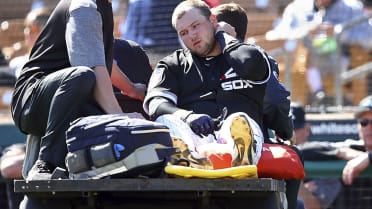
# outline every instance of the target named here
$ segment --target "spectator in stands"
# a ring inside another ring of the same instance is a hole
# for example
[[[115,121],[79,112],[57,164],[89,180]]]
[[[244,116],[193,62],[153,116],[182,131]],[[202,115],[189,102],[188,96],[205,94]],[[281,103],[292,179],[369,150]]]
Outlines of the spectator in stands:
[[[27,15],[25,19],[24,38],[24,44],[26,48],[26,54],[14,58],[10,60],[9,65],[10,68],[16,77],[18,77],[22,68],[24,64],[28,61],[31,50],[39,34],[50,16],[51,10],[46,8],[41,8],[39,9],[35,9],[30,11]]]
[[[354,179],[371,164],[372,158],[372,99],[372,95],[371,95],[361,100],[359,104],[359,109],[356,113],[355,116],[358,122],[359,135],[360,139],[362,139],[364,143],[365,152],[358,155],[352,159],[348,161],[343,170],[342,178],[344,183],[347,185],[351,185]]]
[[[343,167],[342,178],[344,185],[351,185],[354,179],[363,171],[368,167],[372,158],[372,95],[370,95],[360,101],[358,109],[355,113],[355,117],[358,122],[358,129],[360,139],[356,140],[350,139],[338,142],[316,141],[307,141],[307,137],[309,136],[310,126],[306,123],[304,110],[301,106],[295,105],[292,106],[292,111],[294,118],[295,135],[299,148],[302,152],[305,160],[313,161],[332,160],[348,160],[344,168]],[[306,180],[300,190],[300,197],[305,201],[305,207],[310,204],[314,208],[328,208],[336,198],[342,186],[338,179],[323,178],[325,179],[310,179]]]
[[[22,179],[22,169],[25,153],[25,144],[13,144],[13,145],[6,147],[2,152],[0,160],[0,168],[1,176],[6,179],[9,180],[6,184],[7,199],[8,205],[8,209],[18,209],[20,203],[23,198],[23,193],[14,193],[13,179]]]
[[[341,41],[344,42],[349,41],[350,44],[354,45],[358,45],[368,51],[372,51],[372,38],[370,34],[372,34],[372,23],[370,19],[372,15],[372,0],[362,0],[364,6],[364,10],[365,14],[364,13],[363,17],[366,17],[362,22],[355,26],[355,29],[354,29],[352,34],[344,34],[346,35],[340,37]],[[348,35],[350,35],[353,37],[348,37]],[[356,19],[361,17],[357,17],[354,19]]]
[[[355,117],[358,123],[358,130],[360,139],[354,140],[349,139],[341,142],[319,142],[315,141],[304,143],[299,146],[303,153],[304,158],[310,160],[328,160],[343,159],[348,161],[343,169],[342,178],[344,184],[351,185],[354,179],[363,171],[368,167],[372,158],[372,95],[369,95],[360,101],[358,109],[355,113]]]
[[[272,30],[267,32],[266,38],[270,40],[275,39],[292,39],[303,38],[304,44],[308,49],[310,53],[310,60],[307,67],[307,82],[311,92],[310,98],[314,104],[318,104],[324,102],[326,97],[326,93],[324,89],[321,75],[332,72],[336,73],[340,73],[347,70],[349,64],[348,49],[350,42],[349,40],[336,41],[334,31],[334,26],[338,24],[345,23],[353,18],[363,14],[363,6],[358,0],[311,0],[307,1],[297,0],[293,0],[284,10],[282,21]],[[353,34],[353,29],[342,31],[342,34],[352,39],[352,36],[347,34]]]

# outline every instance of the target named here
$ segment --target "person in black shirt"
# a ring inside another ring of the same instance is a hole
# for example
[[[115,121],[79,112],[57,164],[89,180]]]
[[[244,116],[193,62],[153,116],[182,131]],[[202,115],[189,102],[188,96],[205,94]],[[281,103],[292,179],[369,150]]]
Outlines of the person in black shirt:
[[[181,129],[182,123],[176,123],[177,119],[188,125],[194,133],[189,137],[181,134],[177,137],[185,140],[194,157],[201,157],[201,148],[195,152],[193,145],[197,147],[201,144],[210,144],[221,139],[217,135],[214,139],[215,127],[214,122],[226,106],[228,117],[236,113],[240,114],[251,127],[255,131],[252,135],[262,139],[263,101],[266,85],[271,73],[269,62],[263,50],[256,46],[245,44],[223,31],[225,22],[218,23],[215,16],[211,15],[210,8],[202,1],[183,1],[174,9],[172,17],[172,23],[185,47],[162,59],[156,66],[149,83],[147,94],[144,101],[144,108],[149,113],[150,118],[165,123],[164,117],[169,116],[176,119],[170,119],[171,132]],[[254,140],[253,144],[257,143],[258,152],[261,145]],[[255,160],[249,160],[248,164],[258,160],[257,154]],[[230,143],[222,140],[221,144]],[[247,136],[241,136],[244,140]],[[248,160],[244,156],[243,161]],[[202,137],[194,137],[198,135]]]
[[[110,0],[99,0],[95,1],[89,0],[78,1],[72,0],[61,0],[52,13],[31,50],[30,58],[21,71],[16,83],[11,106],[13,119],[16,125],[22,132],[40,137],[40,149],[38,159],[27,175],[27,180],[44,179],[50,179],[56,167],[65,168],[65,158],[67,151],[65,132],[72,121],[80,117],[94,114],[117,113],[123,113],[114,95],[110,78],[110,74],[113,61],[113,18]]]

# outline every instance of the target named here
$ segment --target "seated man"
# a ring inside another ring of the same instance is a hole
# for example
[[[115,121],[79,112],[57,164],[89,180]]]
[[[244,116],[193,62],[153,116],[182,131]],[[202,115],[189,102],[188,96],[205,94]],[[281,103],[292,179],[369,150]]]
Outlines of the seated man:
[[[193,158],[200,159],[208,157],[208,153],[212,153],[219,149],[229,152],[232,156],[232,166],[257,163],[262,141],[263,100],[266,84],[271,74],[269,62],[264,52],[258,47],[242,43],[222,30],[224,22],[219,23],[204,1],[184,1],[175,8],[172,17],[172,24],[186,48],[178,50],[161,60],[155,68],[149,83],[148,92],[145,98],[144,107],[152,119],[165,123],[170,126],[171,135],[181,138],[187,145]],[[226,114],[233,116],[227,119],[227,129],[223,124],[220,131],[214,138],[216,127],[215,120],[223,111],[224,107],[228,108]],[[183,128],[192,130],[192,134],[186,135],[175,132],[182,132]],[[226,129],[231,135],[224,135]],[[174,126],[177,122],[178,126]]]
[[[348,160],[348,161],[343,170],[342,177],[343,183],[350,186],[355,178],[370,165],[370,161],[372,158],[372,139],[371,134],[372,128],[371,124],[372,116],[372,95],[369,95],[360,101],[358,109],[355,113],[355,117],[358,122],[358,131],[360,139],[356,140],[347,139],[347,140],[339,142],[308,142],[298,146],[303,152],[305,160],[307,159],[312,160],[332,160],[339,159]]]

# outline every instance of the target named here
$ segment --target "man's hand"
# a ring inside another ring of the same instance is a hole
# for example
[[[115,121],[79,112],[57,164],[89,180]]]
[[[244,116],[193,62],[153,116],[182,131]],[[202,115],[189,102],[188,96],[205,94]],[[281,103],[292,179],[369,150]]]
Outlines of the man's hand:
[[[130,118],[145,119],[145,118],[141,113],[135,112],[131,112],[129,113],[123,113],[120,115],[126,116]]]
[[[365,153],[353,159],[348,161],[343,170],[342,178],[344,183],[347,185],[351,185],[354,179],[363,171],[369,166],[370,161],[368,157],[368,153]]]
[[[227,23],[223,21],[219,22],[218,23],[218,27],[217,25],[216,34],[219,31],[223,31],[236,38],[236,32],[234,27]]]
[[[208,115],[204,114],[199,114],[191,113],[185,118],[185,122],[190,126],[194,133],[200,136],[203,135],[208,136],[206,135],[213,134],[214,132],[215,127],[214,123],[215,123],[213,119]]]
[[[364,154],[364,152],[347,147],[341,147],[343,148],[339,148],[337,153],[336,156],[341,159],[347,160],[351,160],[359,156],[360,155]]]

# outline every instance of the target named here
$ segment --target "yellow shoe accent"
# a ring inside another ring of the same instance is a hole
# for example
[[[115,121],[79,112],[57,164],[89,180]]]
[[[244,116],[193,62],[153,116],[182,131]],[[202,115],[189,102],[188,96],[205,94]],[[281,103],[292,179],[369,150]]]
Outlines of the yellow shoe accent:
[[[236,179],[249,178],[258,178],[257,169],[256,165],[249,165],[233,167],[221,169],[214,170],[210,170],[195,168],[176,165],[167,165],[165,168],[165,173],[176,176],[180,177],[189,178],[232,178]]]
[[[183,140],[178,138],[172,137],[173,147],[175,147],[179,149],[179,152],[178,152],[172,156],[172,158],[179,159],[184,159],[188,161],[189,166],[196,168],[203,169],[213,169],[213,166],[211,161],[207,158],[202,158],[198,159],[193,157],[187,145]]]
[[[252,150],[251,150],[253,138],[252,137],[252,131],[250,126],[247,120],[242,116],[235,117],[232,121],[230,129],[231,136],[234,141],[238,154],[238,155],[235,160],[234,158],[232,165],[234,166],[247,165],[252,165]]]

